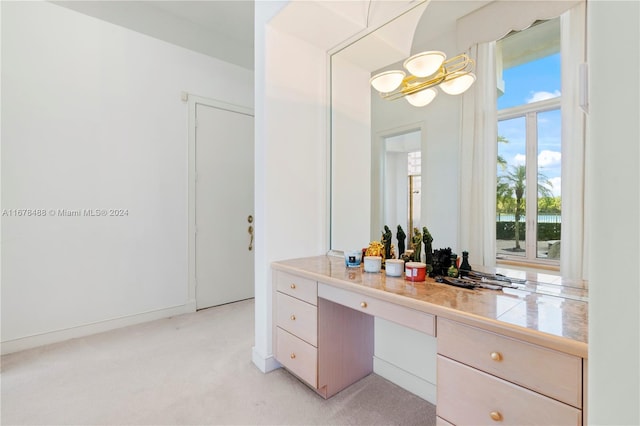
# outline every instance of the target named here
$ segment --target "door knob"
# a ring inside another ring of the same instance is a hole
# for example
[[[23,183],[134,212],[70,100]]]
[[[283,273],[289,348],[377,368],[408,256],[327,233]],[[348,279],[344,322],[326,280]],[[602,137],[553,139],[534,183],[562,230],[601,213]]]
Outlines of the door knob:
[[[491,419],[495,421],[502,421],[503,419],[503,417],[501,413],[497,411],[493,411],[489,414],[491,418]]]
[[[248,223],[252,224],[254,219],[252,215],[249,215],[247,219]]]
[[[250,236],[250,240],[248,250],[251,251],[252,251],[254,238],[254,231],[253,226],[250,225],[248,228],[248,232]]]

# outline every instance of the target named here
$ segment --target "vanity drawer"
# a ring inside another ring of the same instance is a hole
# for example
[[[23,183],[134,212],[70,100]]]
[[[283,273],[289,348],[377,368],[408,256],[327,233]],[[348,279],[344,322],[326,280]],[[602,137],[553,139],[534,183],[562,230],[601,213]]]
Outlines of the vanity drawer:
[[[439,355],[437,362],[437,375],[438,387],[436,408],[438,416],[449,422],[458,426],[475,425],[582,425],[582,411],[576,408],[518,386]]]
[[[281,271],[277,271],[276,276],[276,285],[277,291],[284,293],[309,303],[313,305],[317,305],[317,282],[309,279],[304,278]]]
[[[431,336],[435,336],[435,316],[409,308],[370,297],[347,291],[326,284],[320,283],[318,287],[318,297],[346,306],[350,308],[367,314],[385,319],[415,329]]]
[[[311,344],[317,347],[317,307],[277,291],[277,315],[276,322],[277,326],[293,334]]]
[[[276,359],[286,368],[313,387],[317,389],[317,349],[313,346],[282,329],[277,326],[276,335]]]
[[[577,407],[582,408],[582,358],[559,352],[521,341],[438,317],[438,353],[494,375]]]

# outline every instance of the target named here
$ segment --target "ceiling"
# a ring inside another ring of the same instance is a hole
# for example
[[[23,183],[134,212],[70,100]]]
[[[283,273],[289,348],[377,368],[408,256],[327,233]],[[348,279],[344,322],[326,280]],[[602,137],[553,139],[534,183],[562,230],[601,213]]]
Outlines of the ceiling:
[[[429,4],[427,11],[423,14],[414,34],[414,40],[413,53],[432,48],[431,42],[436,39],[449,32],[456,24],[458,19],[477,10],[491,2],[493,0],[432,0]]]
[[[70,1],[51,1],[59,5],[133,30],[249,69],[253,69],[254,19],[254,0],[206,0],[192,1],[188,0],[166,1],[128,1],[110,0]]]
[[[216,0],[214,1],[149,1],[144,4],[161,9],[173,15],[180,17],[212,31],[216,31],[247,44],[253,45],[254,27],[254,1],[242,0],[224,1]]]
[[[443,35],[448,36],[455,30],[458,19],[488,4],[492,0],[432,0],[416,7],[348,46],[339,52],[339,58],[375,73],[389,69],[396,69],[399,62],[411,55],[422,51],[438,49]],[[460,52],[448,52],[452,54]]]
[[[71,0],[51,1],[56,4],[105,21],[205,54],[248,69],[254,70],[254,0]],[[427,41],[446,31],[448,27],[455,24],[456,19],[486,4],[491,0],[431,0],[415,32],[415,39]]]

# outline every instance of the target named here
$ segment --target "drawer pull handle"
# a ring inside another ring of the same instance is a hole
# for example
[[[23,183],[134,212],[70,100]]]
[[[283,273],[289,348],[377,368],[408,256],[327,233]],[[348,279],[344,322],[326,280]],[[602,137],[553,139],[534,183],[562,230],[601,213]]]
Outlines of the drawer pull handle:
[[[503,358],[501,353],[499,352],[491,352],[490,356],[492,360],[497,361],[497,362],[502,361]]]
[[[361,302],[360,306],[363,308],[367,308],[367,306],[368,306],[366,302],[362,301],[364,302]]]
[[[295,359],[296,358],[296,354],[295,353],[291,353],[290,356],[291,359]]]
[[[502,421],[503,419],[503,418],[500,412],[496,411],[491,411],[490,414],[491,419],[495,421]]]
[[[291,315],[290,319],[293,321],[297,320],[296,319],[296,316],[295,315]]]
[[[291,289],[295,289],[296,287],[296,286],[293,282],[290,286]]]

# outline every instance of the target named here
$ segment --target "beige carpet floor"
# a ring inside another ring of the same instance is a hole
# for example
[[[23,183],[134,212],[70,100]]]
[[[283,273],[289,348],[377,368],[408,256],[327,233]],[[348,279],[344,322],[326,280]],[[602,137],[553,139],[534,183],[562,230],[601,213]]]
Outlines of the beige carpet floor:
[[[374,374],[367,377],[328,400],[324,400],[283,369],[266,374],[261,373],[250,361],[253,342],[254,306],[253,299],[222,306],[7,355],[2,357],[0,421],[2,425],[133,425],[234,424],[309,425],[313,424],[408,425],[435,425],[435,406]]]

